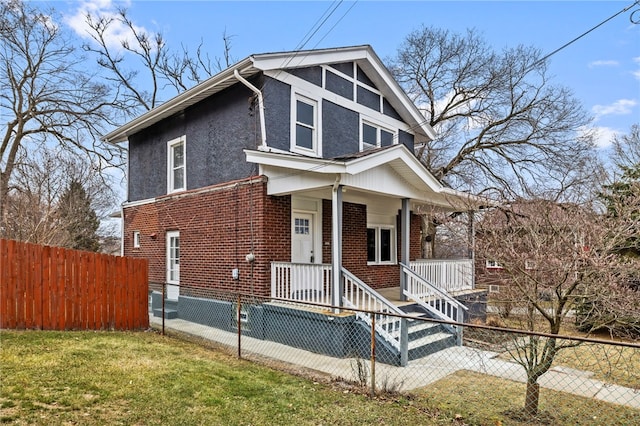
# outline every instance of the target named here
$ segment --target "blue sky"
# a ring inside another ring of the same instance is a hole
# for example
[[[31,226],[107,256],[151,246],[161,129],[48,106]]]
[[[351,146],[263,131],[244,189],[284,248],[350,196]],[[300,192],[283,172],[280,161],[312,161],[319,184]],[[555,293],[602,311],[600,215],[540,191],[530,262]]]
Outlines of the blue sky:
[[[182,43],[194,51],[202,38],[205,47],[212,57],[222,57],[222,33],[232,36],[231,55],[238,60],[252,54],[296,49],[328,10],[337,7],[311,38],[303,48],[318,48],[370,44],[382,59],[392,56],[407,34],[422,25],[433,26],[461,33],[470,27],[480,30],[490,45],[498,49],[522,44],[536,46],[546,55],[633,3],[633,0],[621,1],[414,1],[407,2],[371,1],[315,2],[311,1],[261,2],[239,1],[142,1],[114,2],[110,0],[54,1],[47,2],[65,15],[66,23],[83,36],[82,13],[88,11],[104,14],[113,13],[116,5],[125,5],[135,23],[142,29],[162,32],[170,46],[178,48]],[[599,144],[605,148],[614,132],[627,133],[632,123],[640,123],[640,25],[630,22],[631,13],[638,9],[633,18],[640,22],[640,2],[635,7],[611,20],[550,58],[550,70],[555,83],[570,87],[595,118],[594,126],[600,130]]]

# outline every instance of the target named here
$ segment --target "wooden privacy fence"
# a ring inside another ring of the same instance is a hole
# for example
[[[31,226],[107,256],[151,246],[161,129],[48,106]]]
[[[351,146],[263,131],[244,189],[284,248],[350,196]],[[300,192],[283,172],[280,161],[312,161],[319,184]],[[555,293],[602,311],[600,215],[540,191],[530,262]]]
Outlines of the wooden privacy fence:
[[[94,330],[126,330],[147,328],[149,324],[148,313],[148,260],[138,259],[45,246],[0,239],[0,329]]]

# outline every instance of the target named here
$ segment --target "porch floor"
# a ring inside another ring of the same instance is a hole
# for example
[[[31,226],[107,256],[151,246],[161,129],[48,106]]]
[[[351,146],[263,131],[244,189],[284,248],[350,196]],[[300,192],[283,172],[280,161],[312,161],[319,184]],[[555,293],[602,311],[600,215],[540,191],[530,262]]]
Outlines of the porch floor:
[[[401,295],[400,286],[390,287],[377,289],[376,291],[385,298],[396,306],[400,307],[401,306],[409,305],[414,304],[414,302],[408,301],[401,301]]]

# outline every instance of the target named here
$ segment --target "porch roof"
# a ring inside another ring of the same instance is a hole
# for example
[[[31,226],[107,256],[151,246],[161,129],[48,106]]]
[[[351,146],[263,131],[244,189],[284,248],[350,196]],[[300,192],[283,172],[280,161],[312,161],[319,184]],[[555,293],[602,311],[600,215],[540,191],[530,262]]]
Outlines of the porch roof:
[[[329,199],[331,187],[335,184],[342,184],[345,188],[395,199],[410,198],[414,209],[430,206],[450,211],[464,211],[476,209],[487,204],[488,200],[446,187],[434,177],[404,145],[399,144],[384,148],[335,159],[324,159],[287,153],[261,150],[244,150],[248,161],[259,165],[261,174],[268,178],[267,191],[269,195],[282,195],[312,191],[324,193]]]

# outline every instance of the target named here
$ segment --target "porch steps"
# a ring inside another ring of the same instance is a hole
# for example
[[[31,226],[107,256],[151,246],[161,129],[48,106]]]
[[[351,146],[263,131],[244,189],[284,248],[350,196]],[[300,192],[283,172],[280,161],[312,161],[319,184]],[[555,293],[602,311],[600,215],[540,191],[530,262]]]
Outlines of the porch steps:
[[[173,319],[178,318],[178,301],[165,299],[164,316],[165,319]],[[153,311],[153,317],[162,317],[162,308],[154,308]]]
[[[408,337],[408,360],[414,360],[432,354],[439,351],[456,345],[456,336],[439,323],[432,323],[418,320],[409,322]],[[429,314],[423,310],[423,308],[416,304],[401,306],[401,310],[412,316],[425,319],[430,318]]]

